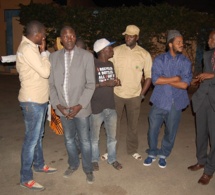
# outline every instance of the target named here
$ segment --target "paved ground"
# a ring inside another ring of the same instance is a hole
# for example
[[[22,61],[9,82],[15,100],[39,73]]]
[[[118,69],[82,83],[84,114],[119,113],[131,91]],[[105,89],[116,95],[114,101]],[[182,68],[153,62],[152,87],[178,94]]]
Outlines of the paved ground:
[[[211,180],[210,185],[204,186],[197,183],[203,171],[193,172],[187,170],[188,166],[196,162],[195,155],[195,134],[194,119],[190,107],[183,112],[182,120],[176,140],[174,148],[171,155],[167,161],[167,167],[164,169],[159,168],[156,161],[149,167],[143,166],[143,161],[139,161],[135,160],[130,156],[126,154],[125,145],[126,124],[125,115],[122,122],[122,131],[118,155],[118,159],[123,165],[123,170],[118,171],[103,161],[100,162],[100,171],[95,172],[95,183],[91,185],[86,183],[86,179],[81,166],[70,179],[63,179],[63,174],[67,167],[67,156],[62,136],[55,135],[48,126],[47,122],[46,127],[45,136],[43,141],[44,145],[44,155],[47,164],[57,168],[58,172],[52,175],[42,174],[34,174],[34,178],[46,187],[46,190],[42,192],[33,192],[19,186],[20,155],[24,134],[24,125],[22,116],[17,99],[19,87],[18,76],[0,75],[0,120],[1,124],[0,133],[0,183],[1,195],[24,195],[40,193],[46,195],[161,195],[213,195],[215,192],[215,178]],[[145,151],[147,148],[147,127],[148,129],[147,116],[150,108],[149,101],[150,91],[146,99],[142,104],[139,126],[139,152],[145,159],[146,155]],[[105,152],[105,138],[104,131],[102,128],[101,135],[101,153]]]

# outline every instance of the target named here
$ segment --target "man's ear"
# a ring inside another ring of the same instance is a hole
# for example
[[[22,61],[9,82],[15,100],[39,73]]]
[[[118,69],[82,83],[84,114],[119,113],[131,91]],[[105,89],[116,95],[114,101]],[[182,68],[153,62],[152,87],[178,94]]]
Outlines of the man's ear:
[[[168,44],[169,48],[172,48],[172,45],[174,44],[170,43]]]
[[[136,40],[138,41],[139,40],[139,36],[138,34]]]

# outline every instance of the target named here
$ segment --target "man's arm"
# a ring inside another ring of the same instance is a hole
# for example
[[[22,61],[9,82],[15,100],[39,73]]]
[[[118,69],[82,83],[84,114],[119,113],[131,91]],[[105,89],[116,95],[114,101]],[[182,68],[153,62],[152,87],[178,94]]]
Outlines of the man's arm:
[[[155,84],[159,85],[163,85],[168,84],[172,86],[178,88],[185,89],[189,86],[188,85],[186,82],[182,82],[180,76],[176,76],[172,77],[168,77],[170,78],[163,77],[159,77],[155,83]]]

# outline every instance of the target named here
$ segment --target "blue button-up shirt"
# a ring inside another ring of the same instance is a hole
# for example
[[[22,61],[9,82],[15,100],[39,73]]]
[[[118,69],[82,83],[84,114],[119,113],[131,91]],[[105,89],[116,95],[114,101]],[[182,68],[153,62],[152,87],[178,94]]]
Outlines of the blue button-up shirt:
[[[186,82],[189,86],[192,79],[192,75],[191,64],[190,60],[183,55],[184,54],[179,54],[174,57],[168,52],[166,53],[162,54],[155,58],[152,68],[152,83],[153,83],[155,87],[151,96],[150,101],[156,106],[162,109],[166,110],[170,110],[173,103],[175,106],[176,110],[181,110],[185,108],[189,105],[189,98],[187,92],[187,90],[174,87],[168,84],[160,85],[156,85],[155,83],[159,77],[169,77],[180,76],[182,82]]]

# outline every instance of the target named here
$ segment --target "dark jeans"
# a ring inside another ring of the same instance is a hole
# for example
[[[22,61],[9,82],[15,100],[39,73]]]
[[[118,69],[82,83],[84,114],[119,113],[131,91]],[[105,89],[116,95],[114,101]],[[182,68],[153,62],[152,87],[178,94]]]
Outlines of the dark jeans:
[[[148,141],[149,147],[148,151],[148,155],[151,157],[156,157],[157,155],[162,158],[165,158],[169,156],[173,148],[176,135],[181,117],[181,110],[176,110],[173,104],[170,111],[169,111],[161,109],[153,105],[150,111],[149,118],[149,122]],[[165,126],[164,135],[162,140],[161,147],[160,149],[157,148],[158,142],[158,138],[161,126],[162,126],[163,122],[165,122]]]

